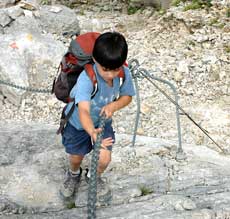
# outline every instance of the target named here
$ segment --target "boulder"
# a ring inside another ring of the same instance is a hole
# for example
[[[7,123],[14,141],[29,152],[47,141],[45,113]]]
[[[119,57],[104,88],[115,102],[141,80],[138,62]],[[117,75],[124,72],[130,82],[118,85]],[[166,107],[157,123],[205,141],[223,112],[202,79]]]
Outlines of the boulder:
[[[55,33],[61,35],[67,32],[75,32],[79,33],[80,32],[78,19],[74,11],[69,8],[66,7],[61,5],[50,6],[46,5],[47,6],[42,6],[40,11],[39,12],[39,18],[41,25],[43,29],[50,33]]]
[[[14,3],[17,1],[15,0],[0,0],[0,8],[3,8],[14,5]]]
[[[19,86],[27,87],[31,85],[41,88],[42,84],[48,79],[48,72],[50,66],[58,66],[59,62],[61,58],[64,53],[65,49],[64,45],[60,42],[55,40],[51,35],[44,36],[39,34],[34,35],[29,32],[25,33],[23,32],[16,35],[1,35],[0,38],[1,58],[0,63],[1,79]],[[6,96],[9,101],[17,105],[20,104],[21,98],[25,91],[7,86],[2,85],[0,88],[4,96]]]
[[[65,45],[61,42],[56,40],[52,34],[61,35],[66,32],[80,32],[77,17],[74,12],[74,11],[64,6],[49,6],[37,7],[36,1],[21,1],[18,5],[0,10],[0,31],[2,34],[0,37],[0,45],[2,57],[0,63],[1,79],[8,83],[23,87],[33,86],[36,88],[40,88],[45,83],[51,86],[52,82],[48,84],[47,82],[51,72],[58,66],[62,56],[66,50]],[[19,106],[22,96],[26,91],[7,86],[0,84],[0,90],[5,97],[11,102]],[[32,8],[27,6],[29,5],[36,5]],[[50,75],[56,75],[55,71]]]

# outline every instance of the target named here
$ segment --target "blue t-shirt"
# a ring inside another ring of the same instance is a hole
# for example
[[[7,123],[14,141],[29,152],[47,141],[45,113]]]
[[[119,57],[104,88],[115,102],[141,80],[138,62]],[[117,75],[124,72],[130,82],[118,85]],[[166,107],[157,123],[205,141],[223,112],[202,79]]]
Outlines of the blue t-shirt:
[[[132,81],[131,75],[129,69],[126,67],[124,67],[125,77],[124,83],[120,86],[120,78],[118,77],[114,78],[112,87],[108,85],[98,72],[94,63],[94,70],[96,74],[98,89],[96,94],[91,100],[91,94],[94,89],[92,82],[89,77],[85,71],[81,73],[75,85],[72,89],[70,93],[70,97],[75,99],[75,105],[82,101],[90,101],[90,114],[93,121],[95,127],[99,126],[99,120],[100,116],[99,115],[102,107],[112,102],[116,97],[121,96],[134,96],[135,92]],[[83,129],[80,121],[78,111],[78,107],[76,106],[69,120],[69,121],[76,129],[81,130]],[[71,107],[73,103],[69,103],[65,113],[67,114]]]

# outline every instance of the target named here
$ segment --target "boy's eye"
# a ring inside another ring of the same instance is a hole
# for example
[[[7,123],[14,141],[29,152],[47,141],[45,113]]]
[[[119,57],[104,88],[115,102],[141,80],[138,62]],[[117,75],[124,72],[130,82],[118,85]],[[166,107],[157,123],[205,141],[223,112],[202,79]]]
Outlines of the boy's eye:
[[[115,69],[111,69],[113,70],[103,67],[102,66],[103,71],[118,71],[122,68],[120,67]]]
[[[108,71],[108,69],[104,67],[102,67],[103,72],[104,71]]]

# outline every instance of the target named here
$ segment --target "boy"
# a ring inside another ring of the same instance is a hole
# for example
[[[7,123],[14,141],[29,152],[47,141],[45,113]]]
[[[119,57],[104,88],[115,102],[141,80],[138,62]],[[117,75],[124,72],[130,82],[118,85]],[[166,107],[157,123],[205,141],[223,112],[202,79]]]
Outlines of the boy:
[[[65,128],[62,137],[62,141],[66,151],[69,154],[70,168],[67,173],[65,181],[61,189],[61,193],[66,199],[73,195],[79,184],[82,172],[80,165],[85,155],[91,151],[94,145],[91,143],[96,141],[97,135],[101,130],[97,128],[99,124],[100,115],[104,114],[107,120],[105,125],[103,138],[101,146],[97,172],[98,174],[98,194],[107,192],[105,183],[100,177],[111,161],[111,157],[112,145],[115,139],[111,118],[115,112],[129,104],[135,94],[129,69],[123,66],[127,57],[128,47],[125,39],[120,33],[114,32],[108,32],[100,35],[96,40],[93,51],[94,69],[97,80],[98,90],[95,96],[91,100],[91,94],[93,90],[93,85],[86,72],[82,72],[77,82],[71,91],[70,96],[75,99],[76,107]],[[120,86],[120,80],[118,76],[119,72],[123,68],[125,75],[124,83]],[[67,107],[66,113],[71,109],[71,103]],[[119,96],[118,100],[115,98]]]

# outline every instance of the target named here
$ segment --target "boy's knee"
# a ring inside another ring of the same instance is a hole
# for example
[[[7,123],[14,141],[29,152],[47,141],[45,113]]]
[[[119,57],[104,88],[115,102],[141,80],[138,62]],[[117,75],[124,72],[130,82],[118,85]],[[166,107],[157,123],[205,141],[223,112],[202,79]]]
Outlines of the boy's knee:
[[[70,155],[70,159],[71,163],[76,164],[81,164],[82,160],[83,160],[84,156],[76,155]]]
[[[99,165],[100,167],[105,169],[109,164],[111,161],[111,157],[107,157],[99,160]]]

